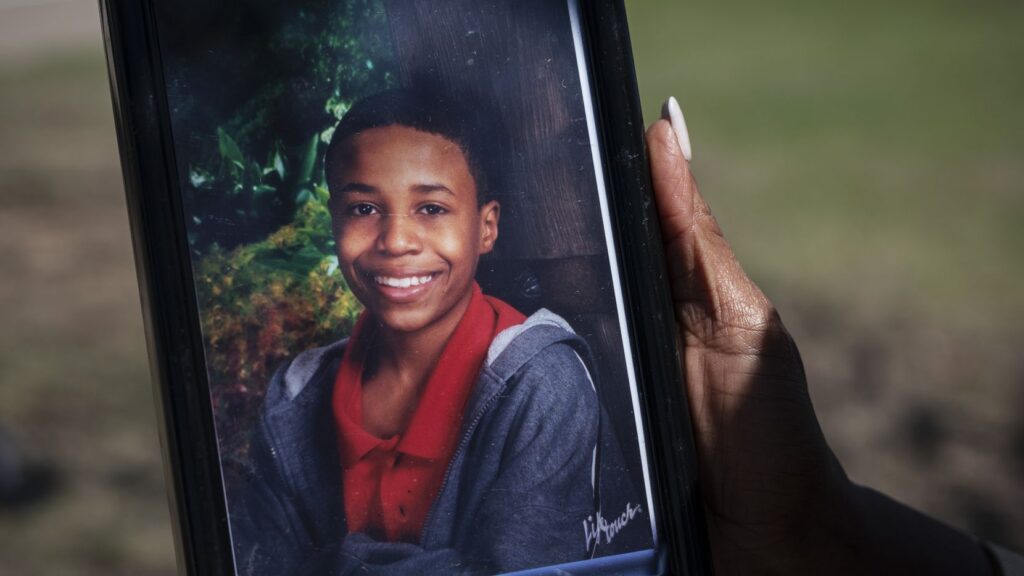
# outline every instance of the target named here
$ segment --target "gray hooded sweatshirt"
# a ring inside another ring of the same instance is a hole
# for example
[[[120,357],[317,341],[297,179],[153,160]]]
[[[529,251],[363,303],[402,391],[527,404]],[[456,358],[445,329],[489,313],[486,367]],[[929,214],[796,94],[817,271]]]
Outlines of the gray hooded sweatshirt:
[[[586,346],[561,317],[542,309],[522,324],[499,333],[492,343],[465,410],[459,441],[440,490],[425,521],[418,544],[382,542],[346,530],[340,460],[331,403],[332,386],[346,341],[304,352],[277,372],[269,384],[262,413],[252,438],[249,472],[239,486],[228,491],[232,538],[238,574],[254,576],[370,574],[487,574],[573,562],[613,552],[650,547],[650,525],[644,509],[636,509],[631,529],[595,536],[589,529],[601,504],[600,492],[613,493],[616,500],[639,502],[622,468],[618,446],[602,432],[602,411],[585,360],[590,356]],[[615,479],[597,491],[602,469],[610,469]],[[599,436],[602,464],[598,464]]]

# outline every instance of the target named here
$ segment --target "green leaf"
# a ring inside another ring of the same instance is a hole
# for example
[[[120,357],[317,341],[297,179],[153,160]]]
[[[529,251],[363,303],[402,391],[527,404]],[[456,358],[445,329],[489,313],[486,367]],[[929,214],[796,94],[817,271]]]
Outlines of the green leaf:
[[[312,180],[313,173],[316,164],[319,135],[315,134],[310,140],[307,146],[304,154],[298,181],[299,184],[303,184]]]
[[[340,98],[336,91],[335,94],[329,97],[325,104],[325,111],[335,117],[335,120],[340,120],[348,111],[351,107],[352,103],[351,102]]]
[[[255,161],[252,161],[249,166],[249,177],[251,181],[256,182],[261,182],[263,175],[263,171],[259,164]]]
[[[330,126],[321,132],[320,137],[320,141],[325,144],[329,144],[332,138],[335,131],[335,126]]]
[[[313,189],[315,197],[320,203],[325,205],[328,203],[330,195],[328,189],[322,184],[316,184]]]
[[[285,178],[286,171],[284,161],[279,148],[274,151],[273,160],[272,164],[274,169],[282,180]]]
[[[269,185],[259,184],[255,186],[254,185],[253,190],[254,196],[260,196],[272,192],[276,192],[276,187]]]
[[[200,168],[192,167],[190,165],[189,172],[189,179],[192,186],[197,189],[206,187],[214,182],[214,177],[208,172]]]
[[[315,246],[306,245],[298,250],[269,250],[258,255],[259,265],[264,266],[268,269],[285,272],[300,278],[307,276],[311,270],[318,266],[326,255],[321,253]]]
[[[218,147],[222,158],[227,160],[240,168],[244,168],[245,162],[245,158],[236,142],[223,128],[217,128],[218,140]]]
[[[297,205],[301,205],[307,203],[311,199],[312,195],[309,189],[304,187],[298,192],[296,196],[295,201]]]

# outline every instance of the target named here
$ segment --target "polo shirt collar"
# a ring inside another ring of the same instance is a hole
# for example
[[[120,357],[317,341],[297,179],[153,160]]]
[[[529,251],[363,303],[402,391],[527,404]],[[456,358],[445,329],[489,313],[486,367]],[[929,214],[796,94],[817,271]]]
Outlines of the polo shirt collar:
[[[381,440],[362,427],[361,400],[362,376],[367,344],[372,338],[367,326],[367,313],[363,313],[357,321],[337,373],[333,398],[343,465],[347,468],[353,466],[374,449],[395,450],[407,455],[425,459],[437,459],[444,455],[450,444],[456,442],[465,406],[477,378],[498,323],[496,311],[481,291],[478,285],[474,284],[470,302],[465,313],[446,344],[436,365],[424,387],[418,404],[403,435]]]

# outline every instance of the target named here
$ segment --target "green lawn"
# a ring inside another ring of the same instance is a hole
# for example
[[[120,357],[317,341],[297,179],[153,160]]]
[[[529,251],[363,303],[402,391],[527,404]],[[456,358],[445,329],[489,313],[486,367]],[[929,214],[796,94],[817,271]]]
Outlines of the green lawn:
[[[880,300],[895,300],[924,312],[999,319],[1005,314],[1024,315],[1024,225],[1024,164],[1020,160],[1024,147],[1024,74],[1019,73],[1024,57],[1024,6],[1015,3],[931,1],[889,2],[732,1],[699,3],[661,0],[631,0],[629,13],[646,118],[655,119],[664,96],[677,95],[686,113],[695,151],[695,170],[706,194],[746,266],[773,290],[807,290],[866,308]]]
[[[0,333],[0,425],[13,435],[32,459],[47,463],[57,480],[52,496],[24,509],[0,509],[0,574],[27,576],[58,574],[149,576],[173,574],[173,551],[138,298],[103,55],[98,41],[79,52],[0,66],[0,254],[0,313],[4,328]]]
[[[1024,96],[1024,4],[987,0],[967,3],[948,0],[833,2],[732,0],[702,3],[661,0],[630,0],[628,6],[645,116],[652,121],[666,95],[678,96],[686,113],[695,153],[694,169],[703,190],[745,267],[776,302],[801,347],[822,426],[851,477],[874,486],[978,534],[1024,548],[1024,428],[1017,413],[1023,402],[1024,346]]]

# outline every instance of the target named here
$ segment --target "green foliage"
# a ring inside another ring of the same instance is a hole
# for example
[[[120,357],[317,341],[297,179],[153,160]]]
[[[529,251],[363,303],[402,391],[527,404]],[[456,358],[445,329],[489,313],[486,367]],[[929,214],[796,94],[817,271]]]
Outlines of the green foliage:
[[[322,345],[349,334],[362,308],[340,274],[330,229],[330,218],[325,202],[327,192],[320,187],[298,211],[294,222],[280,228],[266,239],[227,251],[216,246],[197,263],[196,282],[207,354],[207,365],[220,434],[228,446],[244,447],[243,434],[275,368],[288,358],[313,345]]]
[[[256,89],[233,103],[211,98],[206,101],[226,107],[222,114],[202,112],[221,120],[205,135],[189,141],[192,147],[185,185],[186,205],[190,213],[189,238],[195,260],[196,281],[214,409],[226,461],[245,455],[247,430],[274,370],[285,360],[310,347],[322,345],[349,334],[361,308],[339,272],[327,206],[329,195],[323,177],[323,153],[336,123],[358,98],[389,88],[395,79],[384,11],[380,0],[353,0],[328,3],[298,0],[251,66],[241,72]],[[183,121],[201,127],[201,122],[192,116]]]
[[[219,169],[214,173],[200,167],[192,166],[189,171],[188,184],[206,206],[206,210],[192,214],[190,241],[194,247],[235,244],[230,237],[225,237],[223,226],[226,221],[232,222],[229,230],[237,237],[265,236],[283,215],[291,218],[296,207],[308,202],[314,185],[312,181],[318,147],[318,138],[313,136],[303,149],[290,155],[278,141],[268,153],[266,161],[261,164],[244,155],[239,145],[223,128],[217,128],[219,159]],[[288,165],[300,161],[299,170],[288,170]],[[238,227],[245,231],[245,235],[236,234]]]
[[[282,17],[286,19],[259,49],[261,53],[238,71],[255,89],[224,98],[219,94],[204,99],[209,105],[202,115],[217,119],[212,130],[186,122],[184,128],[209,132],[188,140],[190,162],[184,188],[186,204],[190,213],[189,242],[197,255],[207,253],[214,245],[227,249],[262,239],[293,220],[297,211],[312,198],[323,171],[322,153],[336,123],[357,99],[393,86],[396,76],[385,14],[381,0],[352,0],[328,3],[301,0]]]

